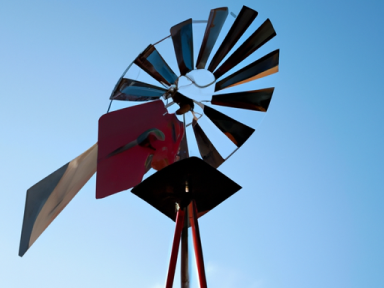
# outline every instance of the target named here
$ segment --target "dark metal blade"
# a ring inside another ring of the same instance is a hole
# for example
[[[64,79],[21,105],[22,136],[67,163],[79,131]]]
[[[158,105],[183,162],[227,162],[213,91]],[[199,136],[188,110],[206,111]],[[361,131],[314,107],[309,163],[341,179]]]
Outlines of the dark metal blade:
[[[115,100],[138,101],[145,101],[154,100],[159,98],[168,90],[149,84],[145,83],[135,80],[124,78],[122,78],[118,84],[113,94],[110,98],[110,100]]]
[[[255,51],[271,39],[276,35],[276,33],[269,19],[267,19],[239,48],[213,73],[216,79],[220,78],[223,75],[246,58]]]
[[[204,113],[231,141],[238,147],[242,146],[246,140],[250,137],[255,130],[225,115],[214,109],[204,105]]]
[[[261,78],[272,74],[278,72],[279,58],[279,50],[276,50],[250,64],[242,69],[236,72],[222,80],[216,83],[215,90],[216,91],[238,85]]]
[[[221,8],[211,9],[204,36],[200,50],[197,60],[196,68],[200,69],[204,69],[207,61],[212,50],[214,46],[228,14],[228,7],[223,7]]]
[[[212,166],[212,167],[217,168],[224,162],[224,160],[211,142],[202,129],[195,119],[192,124],[194,132],[200,153],[201,156],[203,160]]]
[[[249,91],[235,93],[214,95],[211,102],[212,104],[217,105],[238,108],[266,112],[270,103],[274,89],[275,88],[268,88],[264,89]]]
[[[193,19],[189,19],[174,26],[170,30],[174,47],[177,60],[179,68],[181,75],[184,75],[194,69],[193,43],[192,20]]]
[[[174,83],[177,79],[176,75],[168,65],[156,49],[151,43],[133,62],[141,68],[155,79],[160,82],[170,85]]]
[[[227,54],[233,47],[259,13],[245,6],[244,5],[224,40],[214,56],[208,68],[209,71],[213,72]]]

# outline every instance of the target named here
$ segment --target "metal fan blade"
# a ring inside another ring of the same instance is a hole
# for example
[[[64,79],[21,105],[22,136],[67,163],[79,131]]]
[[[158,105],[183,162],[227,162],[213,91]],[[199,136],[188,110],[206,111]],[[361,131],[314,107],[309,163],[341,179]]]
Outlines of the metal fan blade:
[[[27,190],[26,202],[19,251],[19,256],[23,256],[30,247],[48,226],[67,205],[92,176],[96,172],[97,162],[97,155],[98,145],[96,144],[73,160],[60,168]]]
[[[204,132],[200,126],[195,119],[194,119],[192,123],[193,128],[196,139],[200,153],[201,156],[203,160],[212,166],[212,167],[217,168],[225,161],[216,149]]]
[[[228,7],[223,7],[221,8],[211,9],[204,36],[200,50],[197,60],[196,68],[201,69],[205,69],[206,63],[219,35],[220,32],[227,17],[228,13]]]
[[[122,78],[118,84],[113,94],[110,98],[110,100],[115,100],[138,101],[145,101],[154,100],[160,98],[167,90],[156,86],[145,83],[135,80],[124,78]]]
[[[224,40],[214,56],[208,68],[209,71],[213,72],[227,54],[233,47],[237,42],[258,14],[259,13],[245,6],[244,5]]]
[[[268,19],[238,48],[214,73],[213,73],[216,79],[220,78],[223,75],[263,45],[275,36],[277,35],[269,19]]]
[[[223,133],[238,147],[242,146],[246,140],[250,137],[255,130],[233,119],[214,109],[204,105],[204,113]]]
[[[174,47],[177,60],[179,68],[181,75],[184,75],[194,69],[193,43],[192,20],[193,19],[189,19],[174,26],[170,30]]]
[[[276,50],[261,58],[229,76],[222,80],[216,83],[215,90],[216,91],[226,88],[232,87],[238,85],[261,78],[272,74],[278,72],[279,58],[279,50]]]
[[[211,103],[216,105],[253,110],[257,111],[266,112],[270,103],[274,89],[275,88],[269,88],[265,89],[241,92],[225,94],[213,95]]]
[[[173,84],[177,79],[176,75],[168,65],[156,49],[151,43],[135,60],[134,63],[158,81],[169,85]]]

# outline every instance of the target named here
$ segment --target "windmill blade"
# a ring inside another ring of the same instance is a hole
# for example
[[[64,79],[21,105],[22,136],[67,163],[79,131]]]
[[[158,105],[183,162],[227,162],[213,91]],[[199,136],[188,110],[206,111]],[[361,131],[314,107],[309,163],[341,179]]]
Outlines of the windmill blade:
[[[261,58],[229,76],[222,80],[216,83],[215,90],[216,91],[226,88],[232,87],[238,85],[261,78],[272,74],[278,72],[279,56],[279,49],[276,50]]]
[[[224,133],[237,147],[241,147],[244,143],[252,134],[255,130],[237,121],[214,109],[204,105],[204,114]]]
[[[48,226],[67,205],[92,176],[96,172],[97,160],[97,155],[98,145],[96,144],[85,152],[70,162],[60,168],[27,190],[26,202],[19,251],[19,256],[23,256],[29,248]]]
[[[214,73],[213,73],[216,79],[220,78],[223,75],[246,58],[255,51],[275,36],[277,35],[269,19],[267,19],[239,48],[238,48]]]
[[[162,88],[139,81],[126,78],[122,78],[118,84],[113,94],[110,98],[110,100],[138,101],[146,101],[155,100],[161,97],[167,90]]]
[[[200,126],[194,118],[192,124],[195,136],[202,159],[213,167],[217,168],[225,161],[216,149],[204,132]]]
[[[224,40],[214,56],[208,68],[209,71],[213,72],[223,59],[233,47],[237,42],[259,13],[245,6],[244,5]]]
[[[275,88],[265,88],[267,89],[254,90],[234,93],[214,95],[212,98],[211,103],[215,105],[252,110],[266,112],[270,103],[274,89]]]
[[[170,30],[175,52],[179,68],[181,75],[184,75],[194,69],[193,43],[192,20],[193,19],[189,19],[174,26]]]
[[[202,43],[197,60],[196,69],[204,69],[207,61],[214,46],[228,14],[228,7],[223,7],[221,8],[217,8],[211,10]]]
[[[177,79],[176,75],[168,65],[156,49],[151,43],[135,60],[134,63],[137,65],[159,82],[169,85],[173,84]]]

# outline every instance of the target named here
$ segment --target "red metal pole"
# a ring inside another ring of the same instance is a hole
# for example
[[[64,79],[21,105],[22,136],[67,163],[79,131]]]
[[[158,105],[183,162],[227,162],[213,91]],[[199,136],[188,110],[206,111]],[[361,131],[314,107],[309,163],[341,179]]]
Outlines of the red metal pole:
[[[193,238],[195,254],[197,265],[198,272],[199,276],[200,288],[207,288],[207,284],[206,280],[204,264],[203,255],[200,236],[199,228],[197,218],[197,209],[196,204],[194,200],[193,199],[191,203],[192,209],[192,220],[191,222]]]
[[[172,248],[170,261],[168,273],[167,277],[166,288],[172,288],[173,284],[174,277],[177,260],[181,234],[184,224],[184,218],[185,212],[181,209],[180,208],[177,212],[176,219],[176,224],[174,238]]]
[[[181,270],[180,268],[181,276],[181,288],[188,288],[190,287],[189,282],[189,263],[188,242],[188,236],[189,218],[188,207],[187,207],[185,208],[184,209],[185,213],[184,220],[184,225],[181,236],[181,258],[180,256],[181,264]]]

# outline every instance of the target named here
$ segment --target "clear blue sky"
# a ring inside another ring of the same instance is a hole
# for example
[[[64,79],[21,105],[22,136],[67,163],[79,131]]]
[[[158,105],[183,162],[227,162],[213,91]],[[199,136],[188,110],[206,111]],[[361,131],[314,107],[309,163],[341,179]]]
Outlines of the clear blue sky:
[[[170,27],[189,18],[206,20],[211,8],[226,6],[236,15],[245,4],[259,12],[255,27],[270,17],[278,36],[256,56],[260,56],[276,48],[280,48],[280,72],[264,83],[276,86],[270,108],[260,125],[254,113],[230,114],[258,130],[246,143],[220,170],[243,187],[238,193],[202,218],[200,224],[209,287],[288,288],[384,287],[384,192],[383,63],[384,3],[380,1],[306,1],[302,0],[236,1],[112,1],[18,1],[2,1],[0,8],[0,92],[1,98],[0,129],[0,181],[2,189],[0,205],[0,287],[144,287],[153,288],[164,287],[174,227],[174,223],[128,191],[100,200],[95,199],[95,177],[90,181],[22,258],[17,256],[26,194],[28,188],[86,150],[97,141],[97,120],[107,110],[110,92],[126,66],[148,45],[168,35]],[[197,287],[196,272],[192,269],[192,287]],[[179,287],[179,278],[175,277],[175,287]]]

